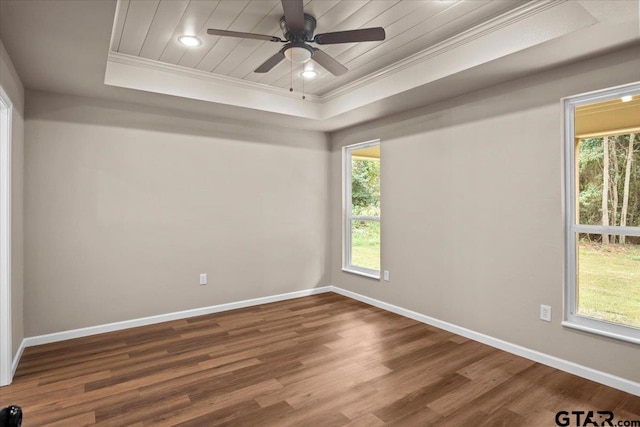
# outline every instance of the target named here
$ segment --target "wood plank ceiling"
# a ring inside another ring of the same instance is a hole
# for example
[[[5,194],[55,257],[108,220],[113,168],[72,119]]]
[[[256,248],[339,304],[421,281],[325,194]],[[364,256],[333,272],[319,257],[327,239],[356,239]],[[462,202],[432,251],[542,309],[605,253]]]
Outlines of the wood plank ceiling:
[[[115,22],[112,50],[125,54],[281,88],[288,88],[293,75],[295,88],[300,88],[302,67],[298,64],[291,74],[291,62],[284,60],[267,74],[257,74],[252,71],[282,47],[279,43],[207,35],[205,31],[209,28],[282,36],[279,24],[282,13],[281,0],[120,0],[119,13]],[[355,43],[319,46],[327,53],[349,68],[349,72],[339,77],[333,76],[311,60],[306,66],[315,68],[320,76],[304,82],[306,92],[317,95],[322,95],[393,64],[522,4],[521,0],[476,0],[470,1],[412,0],[305,0],[304,11],[318,20],[317,33],[381,26],[386,30],[386,40],[382,42]],[[201,46],[189,49],[177,41],[182,34],[195,35],[203,42]]]

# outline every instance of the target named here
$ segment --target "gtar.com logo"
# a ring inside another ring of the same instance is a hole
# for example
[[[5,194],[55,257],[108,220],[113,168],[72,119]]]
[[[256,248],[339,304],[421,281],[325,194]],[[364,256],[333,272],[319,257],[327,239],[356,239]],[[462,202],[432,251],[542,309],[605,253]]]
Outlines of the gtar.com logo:
[[[560,411],[556,414],[555,419],[556,425],[562,427],[567,427],[571,426],[584,427],[590,426],[595,427],[611,426],[612,427],[640,427],[640,420],[614,420],[614,413],[611,411]]]

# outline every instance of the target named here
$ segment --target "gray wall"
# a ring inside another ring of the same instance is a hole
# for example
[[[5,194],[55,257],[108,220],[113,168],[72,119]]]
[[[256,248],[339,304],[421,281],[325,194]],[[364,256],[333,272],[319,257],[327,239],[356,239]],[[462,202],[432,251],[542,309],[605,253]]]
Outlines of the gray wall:
[[[15,356],[24,337],[23,316],[23,193],[23,152],[24,130],[24,90],[23,85],[4,47],[0,40],[0,84],[8,95],[13,105],[12,112],[12,154],[11,173],[12,177],[11,216],[11,276],[12,306],[11,310],[12,320],[12,349]]]
[[[25,163],[25,332],[30,336],[307,289],[328,285],[328,168],[329,154],[327,137],[320,133],[255,126],[249,121],[219,122],[197,117],[178,117],[165,111],[86,98],[27,91]],[[207,273],[209,284],[199,287],[199,273]]]
[[[639,51],[635,48],[486,89],[405,114],[332,134],[331,174],[332,284],[371,297],[500,339],[635,381],[640,383],[640,362],[638,346],[561,327],[563,292],[564,256],[561,97],[640,80]],[[341,146],[369,140],[381,137],[382,215],[382,268],[390,271],[391,282],[368,279],[341,271]],[[553,310],[553,323],[539,321],[539,304],[550,304]]]

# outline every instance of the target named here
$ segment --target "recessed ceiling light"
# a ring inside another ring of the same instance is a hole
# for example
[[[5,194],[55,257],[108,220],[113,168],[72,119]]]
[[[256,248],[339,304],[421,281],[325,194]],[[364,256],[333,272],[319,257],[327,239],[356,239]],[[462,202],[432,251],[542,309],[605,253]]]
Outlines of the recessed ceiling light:
[[[301,76],[306,79],[312,79],[318,76],[318,74],[315,70],[311,69],[309,69],[300,73]]]
[[[191,47],[196,47],[201,45],[201,43],[200,39],[195,36],[189,35],[183,35],[178,38],[179,42],[186,46]]]
[[[633,97],[632,95],[626,95],[621,98],[622,102],[628,102],[632,101]]]

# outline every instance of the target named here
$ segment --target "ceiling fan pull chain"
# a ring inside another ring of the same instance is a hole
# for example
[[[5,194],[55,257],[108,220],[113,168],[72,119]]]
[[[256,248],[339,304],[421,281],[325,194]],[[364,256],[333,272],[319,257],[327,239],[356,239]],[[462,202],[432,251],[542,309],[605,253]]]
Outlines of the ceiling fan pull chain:
[[[293,61],[290,61],[290,92],[293,92],[293,79],[292,75],[293,71]]]
[[[302,77],[302,99],[304,100],[306,99],[305,94],[305,79],[306,78]],[[302,70],[304,71],[304,63],[302,66]]]

